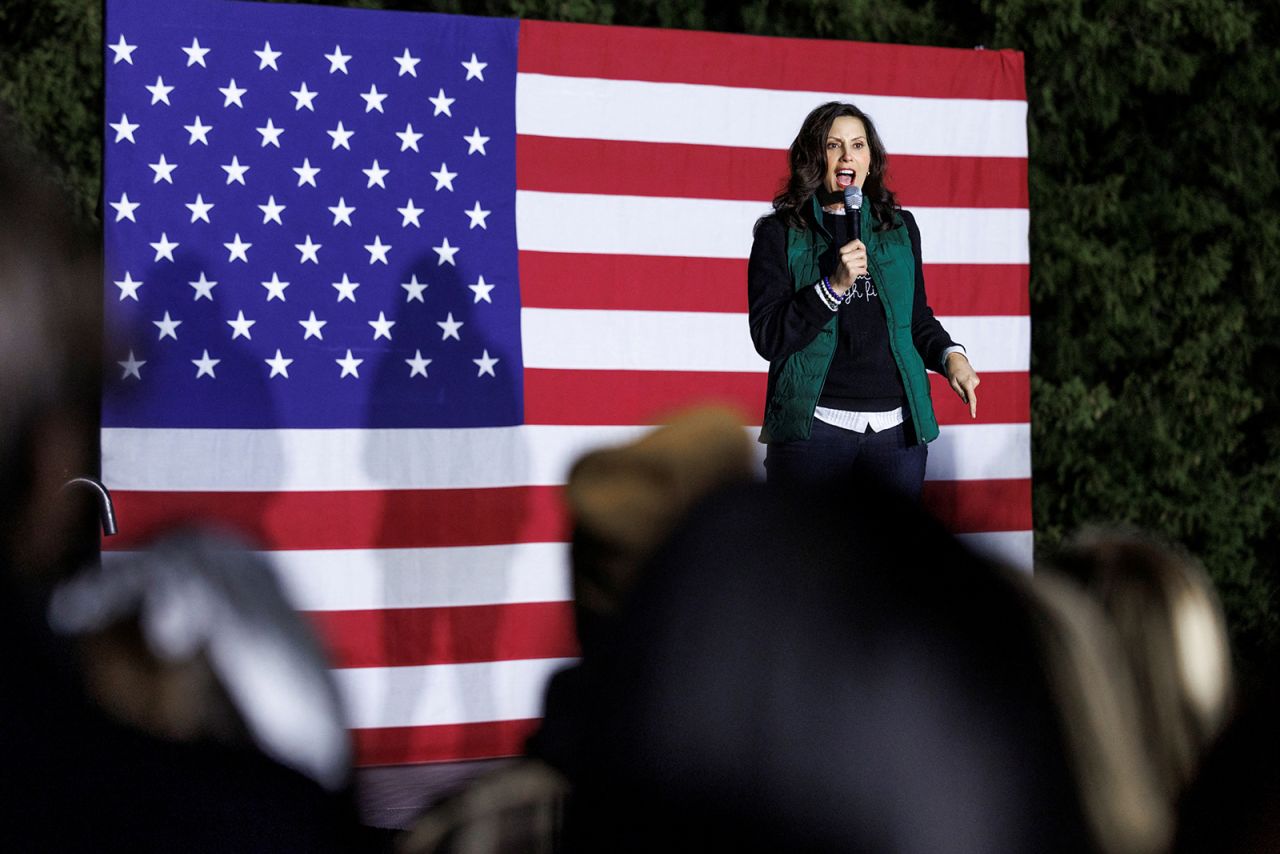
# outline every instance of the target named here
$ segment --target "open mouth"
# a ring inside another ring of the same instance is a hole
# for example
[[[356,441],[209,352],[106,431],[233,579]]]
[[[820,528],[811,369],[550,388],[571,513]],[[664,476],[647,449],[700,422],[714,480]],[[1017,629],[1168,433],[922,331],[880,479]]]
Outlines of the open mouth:
[[[855,177],[855,171],[850,169],[843,169],[837,171],[835,175],[835,180],[839,188],[843,189],[853,184]]]

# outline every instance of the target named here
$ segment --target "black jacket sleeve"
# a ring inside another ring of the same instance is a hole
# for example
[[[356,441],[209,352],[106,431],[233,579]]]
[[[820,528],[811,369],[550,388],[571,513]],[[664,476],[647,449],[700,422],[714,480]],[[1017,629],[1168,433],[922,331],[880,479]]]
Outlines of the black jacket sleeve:
[[[935,316],[927,301],[923,271],[920,230],[912,214],[902,209],[901,214],[908,231],[915,263],[915,281],[912,324],[912,335],[914,344],[926,367],[940,373],[944,370],[942,355],[947,348],[956,345]]]
[[[765,360],[774,361],[803,349],[835,315],[823,304],[814,287],[794,288],[786,256],[786,227],[775,214],[758,221],[748,267],[748,295],[750,332],[756,350]]]

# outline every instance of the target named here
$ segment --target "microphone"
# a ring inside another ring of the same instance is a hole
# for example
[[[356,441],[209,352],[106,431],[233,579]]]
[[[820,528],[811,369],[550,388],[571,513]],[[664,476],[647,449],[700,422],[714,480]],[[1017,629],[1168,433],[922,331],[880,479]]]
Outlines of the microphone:
[[[844,201],[848,231],[851,240],[861,240],[861,210],[863,199],[862,189],[851,184],[844,191]]]

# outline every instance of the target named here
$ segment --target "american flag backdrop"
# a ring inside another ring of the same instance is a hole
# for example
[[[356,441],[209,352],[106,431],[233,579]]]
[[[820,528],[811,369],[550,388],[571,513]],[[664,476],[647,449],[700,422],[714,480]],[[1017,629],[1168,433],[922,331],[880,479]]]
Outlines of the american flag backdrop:
[[[974,547],[1031,565],[1026,107],[1021,54],[766,38],[212,0],[108,0],[106,25],[105,292],[114,373],[103,402],[103,477],[116,498],[122,535],[106,542],[108,561],[183,519],[209,518],[244,530],[270,553],[294,602],[313,619],[330,651],[363,765],[513,754],[539,718],[544,680],[574,657],[562,482],[583,450],[630,440],[674,410],[701,401],[732,402],[754,423],[762,415],[765,369],[747,335],[745,270],[753,226],[786,173],[785,151],[807,111],[827,99],[853,100],[875,119],[891,156],[891,182],[920,223],[930,303],[983,377],[977,423],[937,375],[932,390],[943,434],[930,450],[927,505]]]

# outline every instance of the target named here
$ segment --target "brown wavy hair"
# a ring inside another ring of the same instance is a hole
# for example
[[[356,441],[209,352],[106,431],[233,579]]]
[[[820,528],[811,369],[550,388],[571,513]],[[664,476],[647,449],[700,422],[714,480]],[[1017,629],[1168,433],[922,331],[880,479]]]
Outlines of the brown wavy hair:
[[[834,120],[842,115],[856,118],[863,123],[871,154],[870,169],[863,185],[864,198],[871,207],[877,231],[889,230],[894,223],[894,211],[899,208],[895,195],[886,185],[887,153],[870,117],[852,104],[832,101],[818,106],[807,115],[789,150],[790,176],[772,203],[777,215],[789,226],[804,230],[807,226],[802,216],[803,207],[813,195],[821,190],[827,167],[825,144]]]

